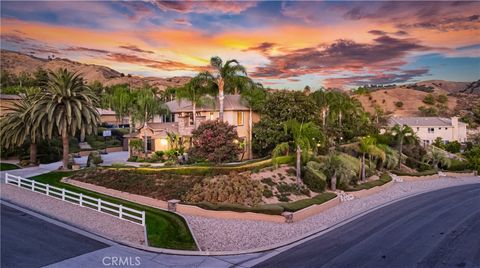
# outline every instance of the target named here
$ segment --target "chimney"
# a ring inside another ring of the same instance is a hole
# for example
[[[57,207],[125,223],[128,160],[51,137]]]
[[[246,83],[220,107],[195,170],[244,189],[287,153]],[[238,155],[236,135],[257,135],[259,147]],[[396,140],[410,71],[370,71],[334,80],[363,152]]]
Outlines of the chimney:
[[[459,130],[458,117],[451,117],[452,133],[452,140],[455,141],[459,141],[459,137],[458,136]]]
[[[451,121],[452,127],[458,128],[458,117],[451,117]]]

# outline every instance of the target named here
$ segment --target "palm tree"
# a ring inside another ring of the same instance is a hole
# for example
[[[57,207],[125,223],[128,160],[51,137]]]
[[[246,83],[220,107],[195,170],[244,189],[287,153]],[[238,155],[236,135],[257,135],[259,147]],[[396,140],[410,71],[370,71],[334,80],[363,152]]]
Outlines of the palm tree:
[[[443,150],[432,146],[425,156],[424,159],[427,163],[431,164],[435,169],[436,170],[438,170],[440,164],[443,166],[449,167],[451,163],[451,161],[448,157],[447,153]]]
[[[322,126],[325,127],[327,123],[327,118],[329,110],[329,98],[328,100],[329,93],[325,92],[324,88],[320,88],[320,90],[316,91],[312,94],[311,95],[315,102],[318,107],[320,108],[322,116]]]
[[[325,172],[328,178],[329,176],[330,180],[330,187],[333,192],[334,190],[335,192],[338,179],[342,180],[349,177],[351,175],[351,171],[346,167],[342,161],[342,160],[338,154],[334,153],[328,155],[323,163]]]
[[[148,148],[148,142],[146,130],[148,121],[152,120],[155,115],[159,115],[165,112],[163,108],[163,104],[160,99],[156,97],[154,89],[147,86],[143,87],[145,88],[139,89],[136,93],[136,97],[133,115],[133,118],[137,121],[143,123],[144,129],[144,148],[145,158],[147,158]]]
[[[78,74],[70,72],[65,69],[60,69],[56,72],[50,72],[48,82],[45,89],[39,92],[34,103],[31,111],[34,122],[34,127],[39,128],[50,138],[55,134],[61,135],[63,147],[63,169],[67,169],[69,160],[69,137],[75,135],[78,130],[83,137],[86,134],[96,133],[97,126],[100,121],[100,117],[96,108],[99,104],[99,99],[85,84],[83,80]],[[44,120],[48,120],[48,126],[43,127]]]
[[[6,116],[0,120],[1,129],[0,130],[0,135],[2,147],[6,148],[6,149],[23,145],[26,141],[30,141],[29,154],[30,164],[35,165],[37,162],[37,142],[44,138],[42,130],[45,128],[47,122],[44,119],[39,128],[34,127],[34,122],[31,115],[31,109],[35,100],[35,97],[38,91],[35,87],[30,89],[26,89],[25,93],[18,102],[15,102]]]
[[[292,141],[296,149],[296,180],[298,185],[302,184],[301,183],[301,159],[307,159],[308,153],[320,143],[323,142],[324,136],[320,129],[312,122],[305,123],[301,123],[296,120],[290,120],[284,123],[285,132],[291,132],[292,136]],[[288,148],[288,142],[279,144],[274,150],[273,153],[273,159],[279,156],[278,154]]]
[[[404,142],[411,143],[409,142],[416,141],[416,138],[417,139],[414,132],[412,128],[406,125],[402,125],[396,124],[392,129],[392,134],[395,138],[397,140],[398,150],[398,163],[397,168],[400,169],[402,160],[402,156],[403,146]]]
[[[197,126],[196,113],[196,109],[197,105],[202,105],[205,100],[205,95],[212,93],[211,87],[208,86],[208,81],[205,81],[202,76],[197,76],[192,79],[186,84],[182,87],[178,88],[175,93],[178,100],[186,99],[192,103],[193,121],[194,128],[198,127]]]
[[[229,60],[224,63],[220,57],[215,56],[211,58],[210,63],[215,71],[213,75],[208,72],[204,72],[197,75],[202,79],[207,79],[212,81],[218,90],[219,96],[219,101],[220,105],[219,116],[220,121],[223,121],[224,117],[224,95],[225,91],[231,93],[238,92],[239,88],[248,83],[252,80],[246,79],[247,75],[246,68],[239,64],[238,60]]]
[[[366,155],[368,154],[371,156],[378,157],[382,159],[383,161],[386,158],[385,153],[381,148],[376,145],[376,139],[373,137],[368,136],[360,139],[359,144],[359,151],[362,155],[361,162],[361,166],[360,179],[361,181],[365,180],[366,176],[366,166],[365,168]]]

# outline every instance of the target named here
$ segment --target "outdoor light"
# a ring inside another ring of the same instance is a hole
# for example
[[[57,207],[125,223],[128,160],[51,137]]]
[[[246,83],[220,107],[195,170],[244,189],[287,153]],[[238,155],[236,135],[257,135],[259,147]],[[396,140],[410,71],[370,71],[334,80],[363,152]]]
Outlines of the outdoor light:
[[[168,145],[168,141],[165,139],[160,139],[160,144],[163,145]]]

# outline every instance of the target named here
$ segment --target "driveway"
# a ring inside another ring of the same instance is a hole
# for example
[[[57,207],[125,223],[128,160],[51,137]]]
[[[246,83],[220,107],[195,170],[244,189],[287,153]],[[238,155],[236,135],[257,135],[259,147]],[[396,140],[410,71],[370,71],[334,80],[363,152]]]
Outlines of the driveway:
[[[382,208],[366,215],[336,229],[285,251],[257,265],[256,267],[480,267],[480,185],[472,184],[448,188],[412,197]]]
[[[13,208],[2,204],[1,207],[1,267],[40,267],[104,248],[109,246],[105,244],[52,224]]]

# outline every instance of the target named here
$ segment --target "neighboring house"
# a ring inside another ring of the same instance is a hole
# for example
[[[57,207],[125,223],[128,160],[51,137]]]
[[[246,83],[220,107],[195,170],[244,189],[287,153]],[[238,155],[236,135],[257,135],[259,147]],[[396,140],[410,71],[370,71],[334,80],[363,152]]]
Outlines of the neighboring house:
[[[219,108],[218,98],[211,102],[205,102],[205,104],[196,108],[196,127],[193,123],[193,117],[192,102],[184,100],[166,102],[166,105],[171,113],[173,122],[159,122],[148,123],[146,130],[143,126],[135,133],[130,134],[123,136],[129,139],[138,138],[143,140],[146,132],[147,136],[148,152],[163,151],[170,148],[167,137],[167,132],[173,132],[180,136],[185,147],[188,148],[191,144],[192,131],[204,121],[209,120],[216,120],[219,116]],[[224,101],[224,120],[231,125],[235,126],[240,140],[245,142],[245,151],[244,158],[251,159],[252,155],[251,144],[253,123],[258,122],[260,118],[258,114],[252,112],[250,108],[241,100],[241,96],[237,95],[226,95]]]
[[[97,108],[97,110],[100,116],[101,122],[103,124],[105,124],[117,127],[120,125],[125,125],[129,123],[129,121],[128,117],[123,118],[123,120],[119,120],[117,119],[115,111],[113,111],[109,109],[105,109]]]
[[[18,102],[21,98],[20,96],[12,94],[0,94],[0,117],[4,117],[6,114],[10,113],[12,108],[13,108],[14,103]]]
[[[456,141],[463,143],[467,141],[467,124],[458,121],[458,117],[447,118],[437,117],[395,117],[390,119],[389,124],[391,127],[397,124],[410,126],[419,138],[423,145],[428,145],[433,143],[438,136],[445,142]]]

